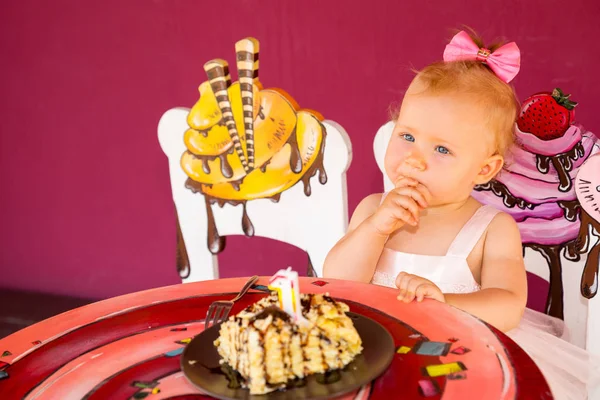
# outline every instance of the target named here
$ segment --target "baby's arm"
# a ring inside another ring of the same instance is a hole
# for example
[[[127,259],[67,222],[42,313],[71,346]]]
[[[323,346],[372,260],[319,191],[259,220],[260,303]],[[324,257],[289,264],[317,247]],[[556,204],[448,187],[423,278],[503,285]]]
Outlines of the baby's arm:
[[[381,235],[372,223],[367,219],[374,214],[378,207],[381,200],[381,194],[374,194],[363,199],[356,209],[351,219],[347,233],[332,249],[327,256],[323,268],[323,277],[365,282],[370,282],[374,273],[375,268],[387,239],[387,235]]]
[[[445,298],[447,303],[469,312],[505,332],[515,328],[519,323],[525,307],[527,298],[527,288],[526,275],[522,253],[521,237],[515,221],[510,215],[503,213],[496,216],[490,225],[485,240],[483,254],[481,277],[482,290],[469,294],[446,294]]]
[[[412,178],[402,178],[396,183],[396,187],[388,193],[383,201],[381,193],[369,196],[362,201],[355,211],[350,224],[348,232],[334,247],[329,253],[324,264],[324,277],[352,280],[362,282],[370,282],[386,241],[391,234],[406,224],[414,226],[418,224],[420,210],[425,209],[431,196],[427,188]]]

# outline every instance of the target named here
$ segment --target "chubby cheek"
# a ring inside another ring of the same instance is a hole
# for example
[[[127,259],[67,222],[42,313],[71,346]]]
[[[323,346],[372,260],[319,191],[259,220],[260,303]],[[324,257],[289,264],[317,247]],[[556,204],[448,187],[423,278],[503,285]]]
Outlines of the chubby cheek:
[[[409,150],[409,146],[407,142],[396,138],[392,137],[388,146],[384,159],[384,164],[385,172],[388,177],[392,182],[396,180],[398,174],[398,170],[404,159],[406,154]]]
[[[434,202],[437,201],[443,203],[447,201],[452,201],[454,197],[461,197],[466,193],[471,191],[471,186],[473,179],[469,171],[457,164],[454,160],[436,157],[432,157],[429,163],[427,181],[427,185],[432,195]]]

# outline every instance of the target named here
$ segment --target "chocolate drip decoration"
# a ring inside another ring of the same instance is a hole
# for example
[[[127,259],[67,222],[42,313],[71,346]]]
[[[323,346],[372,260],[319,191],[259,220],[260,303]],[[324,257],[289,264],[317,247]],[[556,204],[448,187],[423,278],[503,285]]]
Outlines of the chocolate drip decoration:
[[[297,141],[296,130],[294,129],[291,134],[287,142],[290,146],[290,167],[293,173],[297,174],[302,171],[302,160],[300,152]]]
[[[273,202],[276,203],[278,203],[281,197],[281,193],[276,193],[276,194],[268,198]]]
[[[596,245],[592,249],[588,255],[588,259],[586,261],[582,275],[581,284],[581,293],[585,298],[589,299],[593,298],[597,294],[598,288],[598,264],[600,256],[600,246]]]
[[[582,255],[589,251],[585,265],[583,269],[580,286],[580,290],[583,297],[589,299],[593,298],[598,293],[598,286],[600,254],[600,240],[592,245],[596,238],[600,238],[600,223],[596,221],[580,207],[578,200],[559,203],[565,211],[565,218],[571,221],[569,217],[574,215],[573,222],[579,214],[581,222],[578,238],[561,245],[552,246],[528,243],[523,245],[524,249],[528,247],[539,252],[547,260],[550,270],[550,286],[546,306],[546,313],[557,318],[563,319],[563,306],[562,268],[560,256],[564,249],[564,257],[573,262],[579,262]],[[594,232],[590,237],[590,231]]]
[[[212,254],[218,254],[224,249],[225,245],[225,238],[220,237],[216,226],[212,209],[209,198],[205,196],[205,201],[207,213],[208,229],[207,242],[209,250]]]
[[[516,204],[516,206],[523,210],[527,209],[532,210],[538,205],[530,203],[523,199],[516,197],[512,195],[507,187],[502,183],[494,179],[487,183],[475,186],[475,190],[480,191],[492,191],[495,195],[503,199],[503,204],[508,208],[514,208]]]
[[[221,172],[225,178],[231,178],[233,175],[233,171],[227,159],[227,153],[226,153],[219,155],[219,156],[221,167]]]
[[[255,230],[254,232],[254,227],[249,217],[248,218],[247,210],[246,205],[247,207],[247,202],[245,201],[242,203],[243,207],[242,226],[244,234],[248,237],[250,237],[254,236]]]
[[[270,159],[268,160],[260,167],[260,171],[263,173],[265,173],[268,165],[272,162],[271,161]]]
[[[231,167],[227,158],[229,154],[233,154],[233,148],[230,148],[228,151],[219,155],[210,155],[212,156],[194,154],[188,151],[186,152],[192,155],[194,159],[201,161],[203,170],[206,174],[210,174],[211,170],[210,168],[209,161],[212,162],[218,157],[220,161],[220,168],[222,175],[226,178],[231,178],[233,175],[233,171]]]
[[[536,155],[536,166],[539,172],[543,173],[544,174],[548,173],[549,170],[550,156]]]
[[[553,157],[552,159],[552,163],[558,174],[559,178],[559,184],[558,189],[562,192],[566,192],[570,190],[572,186],[571,180],[568,171],[570,171],[569,165],[572,169],[572,164],[570,161],[564,164],[560,162],[557,158]]]
[[[180,277],[183,279],[185,279],[189,277],[191,271],[190,266],[189,258],[181,230],[178,214],[176,209],[176,233],[177,237],[176,258],[176,267]]]
[[[585,155],[585,150],[580,140],[572,149],[564,153],[558,154],[554,156],[536,155],[536,167],[540,173],[547,174],[549,170],[550,161],[559,177],[559,191],[564,192],[568,192],[572,186],[572,182],[569,173],[573,168],[573,161],[577,160]]]
[[[550,270],[549,291],[546,303],[545,310],[546,314],[564,320],[564,315],[562,275],[562,267],[560,257],[561,249],[560,245],[546,246],[533,243],[528,243],[523,245],[524,247],[528,247],[540,253],[548,263]]]
[[[579,202],[576,198],[576,200],[566,201],[558,201],[557,203],[562,210],[563,210],[564,218],[571,222],[575,222],[580,211],[581,207]]]
[[[201,159],[202,165],[202,169],[206,174],[210,174],[211,171],[209,166],[208,161],[206,157],[202,157]]]
[[[325,169],[323,164],[324,160],[324,156],[326,137],[327,135],[325,127],[321,124],[323,136],[318,154],[312,165],[307,170],[301,179],[304,185],[304,192],[306,196],[310,196],[312,192],[310,184],[311,179],[318,171],[319,175],[319,182],[324,185],[327,181],[327,177]],[[308,158],[313,155],[311,154],[307,154]]]
[[[582,296],[588,299],[594,298],[598,291],[598,282],[600,255],[600,240],[597,241],[590,250],[583,270],[580,287]],[[600,222],[596,221],[585,211],[581,209],[581,223],[578,240],[581,252],[587,251],[591,244],[595,239],[600,239]],[[593,233],[590,236],[590,227]]]
[[[245,176],[238,180],[229,182],[235,191],[239,191],[241,186],[243,183]]]

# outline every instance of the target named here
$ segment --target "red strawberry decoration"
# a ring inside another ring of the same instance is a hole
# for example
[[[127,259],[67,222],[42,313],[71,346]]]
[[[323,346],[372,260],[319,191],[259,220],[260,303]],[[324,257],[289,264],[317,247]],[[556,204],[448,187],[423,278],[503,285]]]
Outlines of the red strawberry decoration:
[[[523,103],[520,115],[517,121],[517,125],[522,132],[528,132],[543,140],[552,140],[563,136],[574,120],[574,109],[577,103],[569,100],[570,95],[565,95],[560,88],[555,88],[552,93],[545,92],[536,94],[530,97]]]

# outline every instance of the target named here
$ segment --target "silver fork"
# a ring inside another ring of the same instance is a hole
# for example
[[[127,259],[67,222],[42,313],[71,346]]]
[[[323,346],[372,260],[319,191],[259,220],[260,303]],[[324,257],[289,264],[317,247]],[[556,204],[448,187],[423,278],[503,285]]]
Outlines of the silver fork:
[[[225,300],[216,301],[211,304],[207,312],[207,315],[205,321],[205,330],[211,327],[224,321],[228,318],[230,312],[235,302],[239,300],[240,298],[246,294],[258,279],[259,277],[255,275],[248,280],[239,293],[236,297],[229,301]]]

